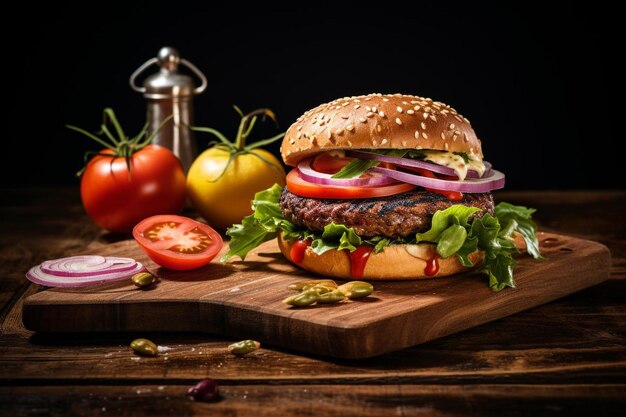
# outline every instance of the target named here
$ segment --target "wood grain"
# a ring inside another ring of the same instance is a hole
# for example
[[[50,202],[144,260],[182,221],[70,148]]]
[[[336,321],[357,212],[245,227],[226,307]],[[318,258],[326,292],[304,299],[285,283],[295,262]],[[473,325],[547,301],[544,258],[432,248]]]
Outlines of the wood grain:
[[[213,403],[194,402],[187,397],[186,391],[190,385],[128,385],[109,387],[86,385],[54,387],[32,387],[0,388],[0,415],[13,416],[28,415],[67,416],[69,411],[72,415],[98,415],[135,416],[139,413],[152,416],[183,416],[200,415],[223,416],[246,416],[254,409],[254,416],[319,416],[358,416],[362,417],[423,415],[438,416],[530,415],[535,416],[551,416],[558,412],[568,415],[620,415],[626,405],[626,398],[611,402],[606,401],[620,396],[626,389],[625,384],[575,385],[556,387],[545,385],[477,385],[473,386],[411,385],[292,385],[288,387],[263,384],[251,385],[220,385],[221,400]],[[512,401],[516,404],[515,409],[511,407]]]
[[[23,309],[23,318],[27,329],[44,332],[126,332],[149,331],[190,331],[220,334],[230,337],[253,338],[272,345],[341,358],[366,358],[397,350],[438,338],[542,304],[599,283],[608,278],[610,255],[607,248],[597,243],[560,235],[540,233],[539,238],[548,261],[538,262],[526,256],[520,257],[516,269],[517,288],[493,294],[486,284],[484,275],[466,274],[455,277],[422,281],[377,283],[374,296],[361,301],[299,309],[286,307],[280,301],[290,294],[286,288],[291,282],[314,277],[286,262],[273,241],[266,243],[254,251],[246,263],[238,262],[225,266],[215,263],[196,271],[174,272],[159,268],[148,260],[132,240],[101,247],[94,253],[111,256],[129,256],[144,262],[161,280],[152,291],[140,291],[126,283],[102,285],[94,289],[52,289],[27,297]]]

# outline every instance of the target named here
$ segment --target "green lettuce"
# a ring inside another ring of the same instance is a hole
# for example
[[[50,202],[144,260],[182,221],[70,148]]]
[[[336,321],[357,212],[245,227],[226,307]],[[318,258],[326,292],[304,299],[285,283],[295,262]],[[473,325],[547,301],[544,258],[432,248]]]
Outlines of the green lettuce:
[[[485,254],[485,259],[479,269],[487,275],[492,291],[499,291],[507,287],[515,287],[513,272],[515,261],[513,255],[519,252],[513,242],[513,234],[518,231],[525,240],[528,253],[536,259],[542,259],[535,233],[536,225],[532,220],[533,209],[500,202],[495,208],[495,216],[486,213],[482,218],[469,219],[481,209],[459,205],[454,205],[444,210],[437,211],[432,217],[430,229],[411,238],[392,239],[380,236],[369,238],[361,238],[353,228],[341,224],[331,223],[325,226],[322,232],[313,232],[295,225],[284,218],[280,210],[279,201],[283,189],[278,184],[256,194],[252,204],[253,213],[243,219],[241,224],[234,225],[226,231],[231,238],[230,249],[221,259],[223,263],[236,255],[244,261],[248,252],[264,242],[274,239],[280,229],[286,239],[310,239],[313,252],[320,254],[332,249],[339,250],[355,251],[357,247],[364,244],[372,246],[377,254],[392,244],[415,244],[421,242],[434,243],[439,256],[444,259],[456,255],[463,266],[470,267],[474,266],[468,256],[480,248]]]

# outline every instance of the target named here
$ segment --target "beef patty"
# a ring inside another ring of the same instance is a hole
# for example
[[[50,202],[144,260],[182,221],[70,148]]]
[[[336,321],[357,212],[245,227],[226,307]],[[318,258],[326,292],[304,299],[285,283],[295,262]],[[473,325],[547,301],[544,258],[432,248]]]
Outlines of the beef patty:
[[[439,194],[423,190],[415,190],[387,197],[367,199],[340,200],[330,199],[319,199],[300,197],[288,191],[286,186],[280,198],[280,208],[285,218],[296,225],[305,227],[314,231],[320,231],[328,224],[334,222],[353,228],[357,234],[363,237],[384,236],[392,238],[409,236],[430,229],[432,215],[437,211],[445,209],[456,204],[461,204],[480,208],[482,212],[477,212],[474,216],[481,217],[486,213],[493,214],[494,208],[492,193],[484,193],[476,194],[464,193],[462,201],[452,201]]]

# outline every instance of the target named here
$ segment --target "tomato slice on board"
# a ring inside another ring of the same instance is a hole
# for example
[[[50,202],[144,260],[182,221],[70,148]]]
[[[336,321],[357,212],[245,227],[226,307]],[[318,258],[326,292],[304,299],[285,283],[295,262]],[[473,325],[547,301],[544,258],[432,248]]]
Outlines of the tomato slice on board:
[[[363,198],[382,197],[397,194],[411,190],[418,186],[405,183],[392,184],[382,186],[362,187],[351,187],[324,185],[315,184],[304,180],[300,176],[299,170],[295,167],[287,174],[286,181],[288,190],[298,196],[314,198],[341,199],[356,199]]]
[[[174,215],[156,215],[143,220],[134,227],[133,236],[139,245],[154,262],[165,268],[175,270],[189,270],[198,268],[207,264],[218,254],[223,245],[222,237],[213,229],[205,224],[186,217]]]

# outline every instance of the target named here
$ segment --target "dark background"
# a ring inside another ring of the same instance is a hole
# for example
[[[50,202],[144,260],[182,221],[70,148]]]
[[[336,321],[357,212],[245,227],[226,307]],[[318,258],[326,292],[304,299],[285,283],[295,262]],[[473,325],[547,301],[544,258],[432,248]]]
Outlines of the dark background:
[[[79,184],[74,174],[82,166],[84,151],[98,149],[95,143],[62,127],[66,122],[97,131],[103,107],[113,106],[127,131],[137,132],[145,121],[145,100],[128,87],[128,75],[165,45],[177,47],[183,56],[197,65],[209,79],[208,91],[195,99],[196,125],[215,127],[232,137],[239,120],[231,105],[238,104],[245,112],[263,106],[274,110],[284,131],[306,109],[339,97],[377,92],[417,94],[448,103],[470,119],[483,145],[486,158],[507,174],[507,189],[582,188],[623,188],[624,134],[615,109],[610,105],[616,97],[614,76],[620,71],[613,63],[619,50],[615,13],[599,3],[547,8],[543,3],[460,5],[414,2],[415,12],[400,3],[382,2],[372,8],[361,4],[344,10],[332,3],[314,3],[303,9],[282,10],[212,7],[206,2],[141,2],[122,6],[86,3],[38,7],[23,2],[17,11],[4,16],[18,27],[17,31],[4,28],[5,53],[3,65],[8,86],[8,135],[4,139],[5,158],[20,165],[18,170],[3,163],[4,184]],[[269,124],[252,134],[258,139],[276,133]],[[209,136],[197,136],[200,150],[206,148]]]

